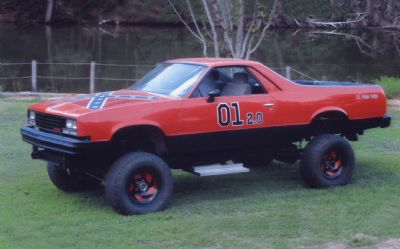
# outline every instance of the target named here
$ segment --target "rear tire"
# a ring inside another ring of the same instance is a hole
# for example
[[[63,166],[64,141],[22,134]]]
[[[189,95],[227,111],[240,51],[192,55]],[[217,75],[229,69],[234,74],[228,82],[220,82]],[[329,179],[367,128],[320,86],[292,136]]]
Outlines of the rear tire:
[[[173,188],[173,180],[170,168],[161,158],[153,154],[142,152],[133,152],[125,155],[120,158],[113,164],[106,177],[105,184],[105,188],[106,198],[114,209],[118,212],[125,215],[142,214],[163,210],[166,206],[172,194]]]
[[[316,188],[322,188],[340,186],[348,183],[352,175],[355,165],[354,153],[351,146],[348,141],[341,137],[336,135],[324,134],[315,137],[309,142],[303,152],[303,153],[300,165],[300,171],[306,185]]]
[[[89,189],[100,184],[98,181],[88,176],[84,175],[84,173],[79,173],[71,172],[70,174],[65,170],[61,168],[54,163],[48,162],[47,171],[48,171],[48,175],[53,184],[59,189],[65,192],[77,192]]]

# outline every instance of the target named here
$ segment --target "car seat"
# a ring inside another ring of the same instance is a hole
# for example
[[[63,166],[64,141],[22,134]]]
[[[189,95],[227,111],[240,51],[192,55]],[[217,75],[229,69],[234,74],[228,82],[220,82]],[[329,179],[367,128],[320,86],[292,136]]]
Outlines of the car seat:
[[[233,74],[233,77],[232,82],[227,83],[224,87],[222,91],[221,96],[234,96],[247,95],[252,93],[252,89],[250,85],[249,84],[249,77],[247,73],[240,72]]]

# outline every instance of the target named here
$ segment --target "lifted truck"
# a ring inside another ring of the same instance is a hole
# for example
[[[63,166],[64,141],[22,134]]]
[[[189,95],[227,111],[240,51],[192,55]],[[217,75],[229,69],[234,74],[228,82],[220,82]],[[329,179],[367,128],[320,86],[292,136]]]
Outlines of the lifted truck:
[[[32,158],[48,161],[48,175],[56,187],[63,191],[78,191],[104,182],[106,198],[117,212],[127,215],[148,213],[164,209],[173,191],[173,178],[170,169],[180,169],[200,175],[211,175],[244,172],[253,167],[268,165],[273,159],[291,163],[301,159],[300,171],[306,185],[313,187],[332,187],[349,183],[355,164],[353,150],[347,140],[355,141],[367,128],[389,127],[391,118],[386,113],[386,99],[382,88],[375,85],[334,82],[290,81],[261,64],[254,61],[212,58],[173,59],[158,65],[128,89],[59,99],[31,105],[28,111],[28,125],[21,128],[22,139],[33,145]],[[304,148],[296,143],[309,141]]]

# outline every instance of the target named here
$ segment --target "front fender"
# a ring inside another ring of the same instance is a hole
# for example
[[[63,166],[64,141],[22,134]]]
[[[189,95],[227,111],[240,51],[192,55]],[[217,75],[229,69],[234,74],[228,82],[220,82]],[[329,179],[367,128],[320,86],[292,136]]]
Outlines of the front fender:
[[[162,131],[160,124],[151,120],[146,120],[142,119],[144,120],[138,120],[135,122],[122,122],[117,124],[112,127],[111,131],[112,135],[116,134],[119,130],[124,128],[138,126],[152,126],[157,128]]]

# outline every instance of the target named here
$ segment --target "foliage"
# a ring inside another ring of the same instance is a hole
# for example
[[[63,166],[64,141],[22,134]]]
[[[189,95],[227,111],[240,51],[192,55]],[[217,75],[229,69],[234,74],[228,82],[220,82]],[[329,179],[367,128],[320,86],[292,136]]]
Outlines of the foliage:
[[[114,22],[131,23],[177,23],[177,19],[164,1],[144,0],[109,0],[105,1],[91,0],[84,1],[76,0],[54,0],[54,10],[52,20],[53,23],[71,23],[98,22],[106,19],[110,19]],[[26,22],[44,22],[47,1],[27,0],[22,1],[8,0],[2,0],[0,3],[0,21],[4,21],[21,23]]]
[[[98,22],[103,20],[107,20],[114,23],[149,23],[170,24],[179,23],[179,20],[169,6],[167,1],[153,0],[109,0],[105,1],[91,0],[84,1],[78,0],[56,0],[54,3],[54,11],[52,20],[54,23],[67,22],[81,23],[90,22]],[[301,21],[307,18],[314,18],[326,21],[344,21],[351,13],[368,13],[368,16],[361,25],[364,26],[378,26],[399,29],[400,21],[399,17],[400,9],[400,1],[390,0],[305,0],[281,0],[284,11],[289,19]],[[26,0],[22,1],[8,0],[2,0],[0,3],[0,21],[13,22],[41,22],[44,20],[46,8],[46,0],[39,1],[35,0]],[[191,1],[192,7],[196,15],[203,11],[202,1]],[[185,8],[185,4],[186,0],[174,0],[175,4]],[[246,1],[246,9],[252,9],[255,1]],[[284,21],[279,22],[277,26],[286,27],[291,24]],[[272,1],[260,0],[261,5],[271,5]],[[224,2],[238,2],[238,0],[232,1],[224,0]],[[220,0],[210,0],[211,3]]]
[[[381,85],[384,90],[387,97],[390,98],[400,98],[400,78],[391,77],[387,76],[383,76],[376,80],[377,84]]]
[[[317,0],[306,0],[308,1],[300,0],[283,0],[283,7],[286,13],[289,17],[294,18],[298,20],[303,20],[309,17],[312,18],[316,18],[321,20],[325,20],[338,21],[343,20],[344,16],[345,16],[348,9],[346,9],[331,5],[329,0],[323,0],[325,1]]]
[[[0,224],[0,244],[3,249],[34,248],[163,248],[298,248],[309,245],[317,245],[330,241],[342,241],[357,245],[367,236],[381,238],[399,237],[400,204],[400,169],[398,165],[400,146],[400,112],[391,112],[395,119],[391,128],[367,131],[360,141],[353,144],[357,157],[357,166],[354,177],[348,186],[332,189],[308,189],[303,186],[297,165],[290,165],[274,162],[270,167],[245,174],[200,178],[178,171],[174,171],[175,191],[169,207],[166,211],[142,216],[123,217],[115,213],[105,201],[102,189],[92,192],[77,194],[65,194],[55,189],[47,178],[43,161],[30,160],[31,147],[21,141],[18,127],[25,122],[27,102],[0,101]]]

